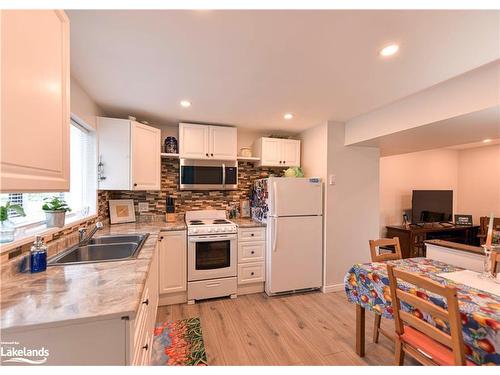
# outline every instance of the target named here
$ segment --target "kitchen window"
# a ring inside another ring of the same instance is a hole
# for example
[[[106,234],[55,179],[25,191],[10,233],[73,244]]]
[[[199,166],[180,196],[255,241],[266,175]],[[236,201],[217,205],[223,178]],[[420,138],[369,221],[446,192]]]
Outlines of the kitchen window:
[[[70,131],[70,192],[42,193],[8,193],[0,194],[0,202],[2,205],[9,201],[13,204],[18,204],[22,206],[26,214],[25,218],[13,212],[10,212],[10,220],[14,223],[16,227],[25,227],[43,224],[45,217],[42,207],[45,198],[56,196],[65,199],[72,211],[67,213],[67,218],[82,218],[95,213],[97,196],[96,189],[96,161],[95,152],[96,139],[95,132],[90,129],[75,118],[72,117]]]

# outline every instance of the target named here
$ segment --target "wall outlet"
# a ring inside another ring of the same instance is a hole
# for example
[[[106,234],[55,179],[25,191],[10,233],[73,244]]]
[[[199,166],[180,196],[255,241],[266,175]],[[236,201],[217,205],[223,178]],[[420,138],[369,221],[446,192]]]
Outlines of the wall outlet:
[[[147,202],[139,202],[138,205],[139,212],[148,212],[149,210],[149,203]]]

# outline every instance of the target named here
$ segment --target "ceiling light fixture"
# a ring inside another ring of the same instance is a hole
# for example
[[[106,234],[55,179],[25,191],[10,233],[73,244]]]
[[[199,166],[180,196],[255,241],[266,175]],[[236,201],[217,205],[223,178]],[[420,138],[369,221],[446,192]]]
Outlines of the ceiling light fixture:
[[[392,56],[393,55],[398,52],[399,48],[400,47],[396,44],[390,44],[380,50],[380,55],[384,57]]]
[[[190,102],[186,100],[182,100],[180,103],[181,106],[186,108],[191,106],[191,102]]]
[[[491,139],[485,139],[481,142],[485,143],[489,143],[493,140]]]
[[[285,114],[283,117],[285,118],[283,119],[289,120],[293,118],[293,114],[289,113]]]

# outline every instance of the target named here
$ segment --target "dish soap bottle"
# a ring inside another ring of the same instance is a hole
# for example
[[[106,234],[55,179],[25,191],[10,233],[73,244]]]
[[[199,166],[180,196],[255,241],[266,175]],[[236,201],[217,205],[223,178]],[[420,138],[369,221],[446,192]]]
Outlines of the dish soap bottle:
[[[47,247],[43,241],[42,236],[36,236],[35,242],[31,248],[30,253],[30,273],[42,272],[46,270],[47,264]]]

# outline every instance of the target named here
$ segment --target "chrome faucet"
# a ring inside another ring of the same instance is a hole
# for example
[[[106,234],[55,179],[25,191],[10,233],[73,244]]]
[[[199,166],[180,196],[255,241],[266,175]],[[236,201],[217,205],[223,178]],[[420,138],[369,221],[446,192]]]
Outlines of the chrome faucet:
[[[88,229],[84,228],[79,229],[79,246],[87,245],[97,231],[103,228],[103,226],[102,222],[97,221],[99,222],[96,222],[95,227],[86,236],[87,230]]]

